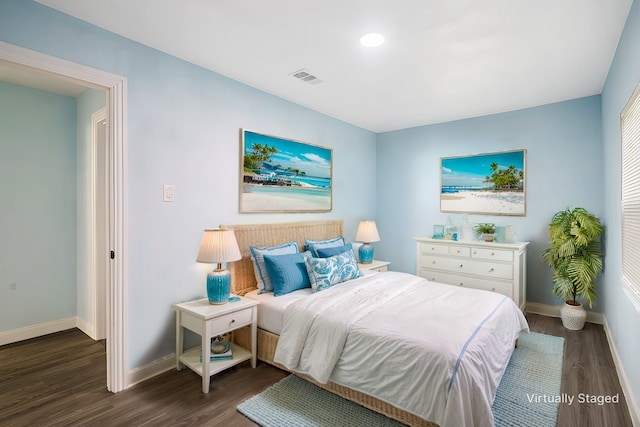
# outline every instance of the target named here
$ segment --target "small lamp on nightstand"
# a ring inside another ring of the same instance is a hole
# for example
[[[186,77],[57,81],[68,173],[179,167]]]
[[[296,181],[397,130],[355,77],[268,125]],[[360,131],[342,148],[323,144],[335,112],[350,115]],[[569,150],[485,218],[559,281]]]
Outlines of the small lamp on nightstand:
[[[374,250],[370,243],[379,241],[380,239],[375,222],[376,221],[370,220],[365,221],[360,221],[355,241],[363,243],[358,250],[358,254],[360,263],[365,264],[372,263],[373,260]]]
[[[233,230],[223,229],[205,229],[198,254],[196,260],[197,262],[218,264],[216,268],[208,273],[207,278],[207,295],[210,304],[223,304],[228,302],[231,289],[231,276],[229,271],[222,268],[222,263],[234,261],[241,259],[240,251]]]

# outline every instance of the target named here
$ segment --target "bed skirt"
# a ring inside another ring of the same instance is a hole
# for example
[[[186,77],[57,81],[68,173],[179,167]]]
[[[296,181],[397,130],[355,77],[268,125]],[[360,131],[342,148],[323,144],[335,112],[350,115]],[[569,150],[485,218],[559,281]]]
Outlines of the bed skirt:
[[[418,427],[438,427],[438,425],[423,419],[415,415],[397,408],[385,402],[368,395],[334,383],[321,384],[306,375],[296,374],[302,378],[324,389],[379,413],[408,425]],[[286,371],[288,370],[274,361],[275,350],[278,342],[279,336],[265,330],[258,328],[257,347],[257,358],[260,360]],[[233,332],[233,341],[239,345],[247,348],[251,348],[251,337],[250,328],[246,327]]]

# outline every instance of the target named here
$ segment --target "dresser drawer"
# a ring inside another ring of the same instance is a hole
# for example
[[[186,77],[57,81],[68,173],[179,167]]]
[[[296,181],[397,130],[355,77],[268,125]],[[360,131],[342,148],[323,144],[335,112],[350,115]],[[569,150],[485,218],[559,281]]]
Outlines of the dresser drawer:
[[[429,254],[440,254],[445,255],[449,254],[449,246],[436,244],[420,243],[420,254],[424,255]]]
[[[453,245],[449,247],[449,255],[453,256],[462,257],[469,257],[471,253],[471,248],[469,247],[463,246]]]
[[[421,266],[428,269],[435,269],[447,272],[471,274],[486,277],[505,279],[509,280],[513,278],[513,265],[479,261],[475,261],[468,259],[460,259],[432,256],[423,256]]]
[[[513,251],[494,249],[478,248],[474,248],[471,252],[471,257],[476,259],[491,260],[511,262],[513,261]]]
[[[499,293],[513,299],[513,283],[507,283],[481,279],[473,277],[461,276],[428,270],[423,270],[420,275],[428,280],[441,283],[469,288],[486,290]]]
[[[212,332],[210,333],[214,336],[245,325],[252,322],[253,318],[253,308],[249,308],[218,317],[211,320]]]

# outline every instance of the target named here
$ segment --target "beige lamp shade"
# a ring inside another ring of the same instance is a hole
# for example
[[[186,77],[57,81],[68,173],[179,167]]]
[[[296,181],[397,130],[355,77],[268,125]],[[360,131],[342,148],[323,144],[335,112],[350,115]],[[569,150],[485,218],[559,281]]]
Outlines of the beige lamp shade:
[[[358,242],[368,243],[380,241],[380,237],[377,229],[375,221],[371,220],[367,220],[365,221],[361,221],[358,228],[356,238],[355,240]]]
[[[233,230],[229,229],[205,229],[196,261],[204,263],[215,263],[219,264],[223,262],[229,262],[241,259],[240,251]]]

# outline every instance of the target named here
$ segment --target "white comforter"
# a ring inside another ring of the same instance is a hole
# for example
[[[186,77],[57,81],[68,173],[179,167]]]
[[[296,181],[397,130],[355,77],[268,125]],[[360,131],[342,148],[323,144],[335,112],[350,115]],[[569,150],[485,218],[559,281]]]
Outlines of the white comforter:
[[[331,381],[376,397],[406,411],[444,427],[489,426],[494,424],[491,409],[496,390],[514,348],[514,341],[521,331],[529,330],[525,318],[511,299],[497,293],[461,288],[429,281],[413,275],[395,272],[386,272],[349,281],[292,303],[285,312],[284,323],[274,360],[291,370],[309,375],[321,383]]]

